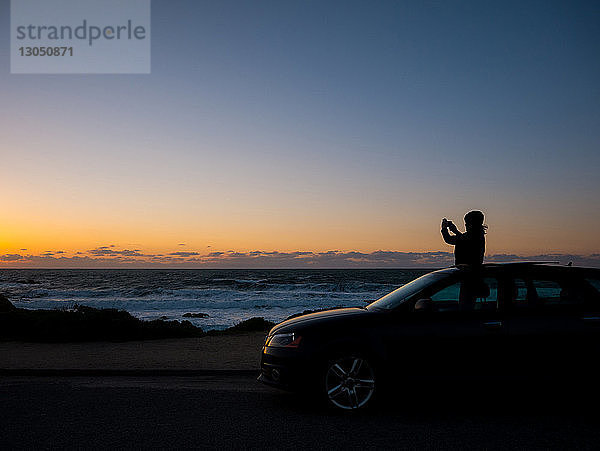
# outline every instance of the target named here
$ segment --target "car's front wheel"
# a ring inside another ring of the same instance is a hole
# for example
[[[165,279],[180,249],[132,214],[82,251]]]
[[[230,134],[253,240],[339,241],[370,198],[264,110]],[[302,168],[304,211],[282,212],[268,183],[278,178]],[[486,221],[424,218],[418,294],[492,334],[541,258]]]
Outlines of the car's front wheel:
[[[327,366],[325,377],[325,392],[328,402],[335,407],[346,410],[353,410],[366,407],[374,397],[376,389],[376,385],[375,372],[371,362],[365,357],[358,354],[348,354],[329,360]]]

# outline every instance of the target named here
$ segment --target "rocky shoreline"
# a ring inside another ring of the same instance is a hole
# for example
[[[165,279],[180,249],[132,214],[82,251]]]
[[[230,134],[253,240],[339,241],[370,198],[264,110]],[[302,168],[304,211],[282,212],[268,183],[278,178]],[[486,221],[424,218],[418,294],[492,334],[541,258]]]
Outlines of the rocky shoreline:
[[[144,321],[134,317],[126,311],[114,309],[99,309],[78,305],[68,310],[30,310],[17,308],[4,296],[0,294],[0,341],[60,342],[103,341],[123,341],[202,337],[208,335],[236,334],[241,332],[268,331],[274,324],[259,317],[251,318],[223,331],[205,331],[188,321],[162,320]]]

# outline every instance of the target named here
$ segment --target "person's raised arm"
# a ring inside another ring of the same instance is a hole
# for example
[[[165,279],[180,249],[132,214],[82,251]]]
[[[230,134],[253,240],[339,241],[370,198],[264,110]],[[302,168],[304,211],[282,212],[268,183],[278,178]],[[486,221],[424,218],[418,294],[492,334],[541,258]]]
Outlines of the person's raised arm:
[[[447,223],[448,229],[456,235],[459,236],[463,234],[458,230],[458,229],[455,224],[451,221],[447,221]]]
[[[457,238],[457,236],[450,235],[449,230],[447,230],[453,226],[453,231],[457,230],[453,223],[445,218],[442,221],[441,229],[441,233],[445,242],[448,244],[452,245],[456,244]]]

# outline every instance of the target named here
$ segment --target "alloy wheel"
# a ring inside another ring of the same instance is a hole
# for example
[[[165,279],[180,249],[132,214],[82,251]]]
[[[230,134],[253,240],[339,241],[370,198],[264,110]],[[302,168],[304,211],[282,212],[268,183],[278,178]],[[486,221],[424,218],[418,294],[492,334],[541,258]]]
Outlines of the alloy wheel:
[[[372,397],[375,391],[375,375],[372,367],[366,359],[358,356],[350,356],[333,360],[329,362],[326,374],[325,383],[328,400],[336,407],[346,410],[351,410],[358,409],[365,406]]]

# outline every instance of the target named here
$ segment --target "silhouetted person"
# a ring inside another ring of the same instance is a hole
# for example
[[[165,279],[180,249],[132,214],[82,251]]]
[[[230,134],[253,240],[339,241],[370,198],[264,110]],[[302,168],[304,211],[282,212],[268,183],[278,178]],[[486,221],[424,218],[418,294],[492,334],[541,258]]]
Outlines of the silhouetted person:
[[[441,232],[445,242],[455,246],[454,252],[455,258],[455,265],[466,264],[476,267],[482,264],[485,251],[485,235],[487,226],[483,224],[484,216],[482,212],[477,210],[468,212],[464,217],[466,232],[462,233],[458,230],[455,224],[445,218],[442,221],[442,225]],[[455,234],[451,236],[450,232]]]

